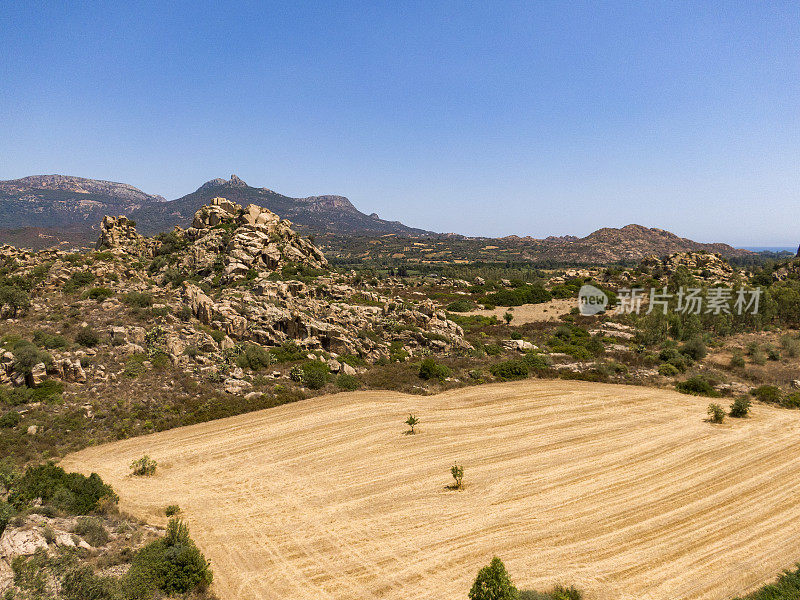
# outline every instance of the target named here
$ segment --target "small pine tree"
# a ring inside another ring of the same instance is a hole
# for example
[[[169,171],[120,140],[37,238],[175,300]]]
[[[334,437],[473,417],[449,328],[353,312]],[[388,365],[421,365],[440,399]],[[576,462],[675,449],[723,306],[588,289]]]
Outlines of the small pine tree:
[[[718,404],[713,403],[709,404],[707,412],[709,416],[709,420],[713,423],[721,423],[724,421],[725,413],[724,409]]]
[[[503,317],[507,325],[510,324],[513,319],[513,315],[509,312],[505,312],[507,313],[504,313]]]
[[[735,399],[731,405],[729,415],[735,418],[742,418],[747,417],[751,406],[751,402],[748,398],[743,396]]]
[[[415,434],[415,426],[419,423],[419,419],[413,414],[410,414],[405,422],[410,428],[409,434]]]
[[[499,558],[494,557],[489,565],[481,569],[468,595],[470,600],[519,600],[519,592],[510,579],[503,563]]]
[[[464,474],[464,470],[463,466],[458,464],[454,464],[451,468],[450,472],[455,481],[454,489],[461,489]]]

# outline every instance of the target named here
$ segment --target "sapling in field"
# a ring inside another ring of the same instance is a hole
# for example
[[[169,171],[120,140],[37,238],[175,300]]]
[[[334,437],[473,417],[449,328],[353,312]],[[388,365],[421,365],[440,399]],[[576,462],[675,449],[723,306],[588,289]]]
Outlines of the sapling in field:
[[[458,464],[454,464],[451,468],[450,472],[455,481],[453,488],[456,489],[462,489],[462,483],[464,474],[464,470],[463,466]]]
[[[414,414],[410,414],[405,422],[411,429],[406,433],[411,434],[415,434],[415,427],[419,422],[419,420]]]

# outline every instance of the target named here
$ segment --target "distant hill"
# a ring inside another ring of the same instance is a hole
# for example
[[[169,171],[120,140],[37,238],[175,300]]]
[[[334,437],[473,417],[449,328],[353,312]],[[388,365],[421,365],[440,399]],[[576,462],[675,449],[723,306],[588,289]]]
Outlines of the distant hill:
[[[3,228],[61,228],[77,225],[95,228],[106,214],[129,214],[145,206],[162,204],[165,198],[155,195],[150,195],[128,184],[59,175],[42,175],[0,182],[0,223]]]
[[[244,206],[254,204],[268,209],[293,223],[296,230],[305,235],[314,234],[333,256],[345,259],[409,260],[430,263],[471,260],[602,264],[639,260],[648,256],[665,256],[674,252],[703,251],[730,257],[750,254],[725,244],[705,244],[686,239],[664,230],[635,225],[600,229],[583,238],[564,236],[541,239],[513,236],[502,238],[471,238],[455,234],[438,234],[360,212],[346,197],[331,195],[292,198],[266,188],[251,187],[235,175],[227,180],[219,178],[210,180],[191,193],[173,201],[166,201],[160,196],[147,194],[130,185],[61,175],[45,175],[0,182],[0,242],[37,249],[53,246],[84,247],[92,245],[99,234],[99,223],[105,215],[125,215],[135,221],[140,232],[150,235],[189,225],[196,211],[218,196]]]
[[[176,225],[187,227],[196,211],[215,197],[224,197],[240,205],[255,204],[268,209],[293,223],[303,234],[384,234],[391,233],[409,236],[433,235],[432,232],[409,227],[399,222],[380,219],[376,214],[368,215],[357,210],[346,197],[330,195],[295,198],[285,196],[266,188],[252,188],[234,174],[229,180],[213,179],[204,184],[194,192],[176,200],[164,203],[144,205],[129,215],[137,224],[137,229],[148,236],[168,230]]]

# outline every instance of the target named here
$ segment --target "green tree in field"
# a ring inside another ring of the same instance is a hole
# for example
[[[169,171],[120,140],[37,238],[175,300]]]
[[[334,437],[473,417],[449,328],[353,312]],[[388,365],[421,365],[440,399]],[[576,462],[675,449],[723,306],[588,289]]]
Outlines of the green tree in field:
[[[464,474],[464,470],[463,466],[458,464],[454,464],[451,468],[450,472],[455,481],[454,488],[457,489],[461,489]]]
[[[419,419],[413,414],[410,414],[405,422],[410,428],[409,434],[415,434],[415,426],[419,423]]]
[[[725,413],[724,409],[718,404],[713,403],[709,404],[707,412],[709,416],[709,420],[713,423],[721,423],[724,421]]]
[[[481,569],[468,595],[470,600],[519,600],[519,592],[510,579],[503,563],[499,558],[494,557],[489,565]]]
[[[504,313],[503,317],[507,325],[510,324],[513,319],[513,315],[509,312],[505,312],[507,313]]]

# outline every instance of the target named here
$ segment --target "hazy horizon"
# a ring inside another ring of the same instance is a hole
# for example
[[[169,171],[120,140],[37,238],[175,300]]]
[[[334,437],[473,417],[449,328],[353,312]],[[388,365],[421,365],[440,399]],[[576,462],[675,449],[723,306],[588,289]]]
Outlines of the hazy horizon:
[[[251,185],[296,197],[326,194],[346,195],[359,210],[424,229],[490,237],[576,235],[632,223],[661,228],[700,242],[725,242],[738,247],[795,247],[800,238],[795,229],[800,187],[800,5],[794,3],[640,4],[508,3],[486,6],[416,3],[398,7],[348,3],[314,6],[273,3],[182,4],[154,7],[9,2],[0,18],[5,37],[1,93],[0,180],[54,173],[124,182],[171,200],[192,192],[206,180],[235,173]]]

